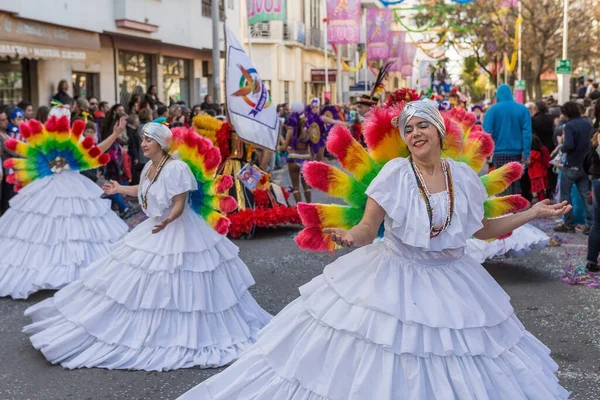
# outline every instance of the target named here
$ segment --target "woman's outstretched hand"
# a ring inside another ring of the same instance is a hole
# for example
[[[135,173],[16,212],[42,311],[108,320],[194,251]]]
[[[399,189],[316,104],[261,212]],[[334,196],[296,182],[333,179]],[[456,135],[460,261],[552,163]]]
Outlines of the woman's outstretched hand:
[[[111,181],[105,183],[102,187],[103,191],[108,195],[113,195],[119,193],[119,189],[121,188],[121,185],[117,182],[113,180],[109,180]]]
[[[323,228],[323,233],[330,235],[332,241],[341,246],[346,247],[353,247],[355,243],[355,239],[353,234],[348,231],[344,229],[338,228]]]
[[[567,214],[573,207],[565,201],[557,204],[550,204],[550,200],[547,199],[542,201],[535,204],[532,208],[535,213],[536,218],[543,218],[561,216]]]

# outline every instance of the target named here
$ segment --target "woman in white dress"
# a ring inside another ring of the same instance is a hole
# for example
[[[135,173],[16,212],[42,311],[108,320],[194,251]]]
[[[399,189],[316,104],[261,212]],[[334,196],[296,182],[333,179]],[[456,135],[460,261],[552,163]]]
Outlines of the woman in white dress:
[[[475,173],[468,165],[441,158],[441,146],[445,133],[443,120],[436,105],[421,101],[407,104],[397,123],[413,157],[390,160],[367,189],[368,201],[362,221],[351,230],[325,229],[338,245],[363,247],[326,266],[322,274],[300,288],[300,297],[281,311],[261,333],[257,342],[232,366],[181,396],[184,400],[339,400],[540,399],[566,399],[569,395],[560,385],[554,374],[557,368],[546,347],[526,330],[515,315],[508,296],[481,265],[465,254],[466,241],[472,235],[484,239],[501,236],[537,217],[563,215],[571,206],[539,203],[528,211],[489,221],[484,218],[483,202],[489,196]],[[371,244],[382,221],[386,224],[384,242]]]
[[[0,297],[10,296],[14,299],[24,299],[39,290],[50,289],[57,290],[78,279],[82,270],[94,261],[109,253],[109,245],[117,241],[127,233],[129,227],[111,210],[110,201],[102,198],[103,191],[92,181],[79,172],[93,165],[98,166],[98,155],[107,150],[110,146],[125,129],[125,120],[119,121],[110,137],[90,150],[93,140],[88,138],[85,148],[79,145],[66,151],[60,147],[74,136],[77,143],[86,124],[82,121],[76,121],[71,131],[68,110],[61,115],[54,107],[45,128],[36,119],[21,125],[22,132],[29,143],[12,141],[9,145],[22,153],[19,157],[7,160],[6,164],[17,170],[12,176],[16,185],[25,185],[10,201],[10,207],[0,219]],[[96,151],[96,157],[89,157],[87,151]],[[78,162],[87,158],[89,162],[85,165]]]
[[[270,319],[270,315],[260,308],[247,290],[254,282],[248,269],[238,256],[238,248],[224,236],[217,233],[190,207],[190,194],[198,188],[198,182],[186,163],[169,156],[172,139],[171,131],[160,123],[150,123],[144,126],[142,148],[145,156],[151,160],[144,168],[139,188],[122,186],[114,182],[104,185],[107,193],[138,194],[142,207],[148,218],[112,247],[110,254],[94,263],[82,273],[81,279],[67,286],[52,297],[26,310],[25,314],[34,321],[23,330],[31,336],[31,342],[51,363],[59,363],[66,368],[98,367],[111,369],[170,370],[195,366],[205,368],[222,366],[236,359],[242,350],[254,342],[256,334]]]

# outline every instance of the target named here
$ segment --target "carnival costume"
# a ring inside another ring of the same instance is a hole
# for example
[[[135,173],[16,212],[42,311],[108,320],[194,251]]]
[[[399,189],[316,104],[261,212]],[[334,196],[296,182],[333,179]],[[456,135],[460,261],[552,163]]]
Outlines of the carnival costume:
[[[467,254],[480,263],[497,256],[518,257],[523,256],[534,250],[539,250],[545,248],[550,241],[550,237],[544,232],[529,223],[514,230],[511,234],[506,237],[490,241],[483,241],[476,238],[469,238],[466,250]],[[447,114],[453,122],[459,125],[465,138],[471,134],[480,135],[483,131],[474,112],[466,112],[464,109],[454,108]]]
[[[222,122],[211,116],[200,114],[194,118],[193,123],[197,133],[212,140],[221,152],[222,160],[218,170],[220,174],[230,176],[234,182],[229,194],[237,200],[238,208],[227,215],[231,223],[229,235],[234,238],[242,236],[249,238],[253,236],[256,228],[273,228],[287,224],[299,224],[300,222],[296,207],[290,207],[288,202],[289,194],[286,189],[281,187],[272,181],[271,175],[262,170],[253,162],[254,148],[241,140],[228,122]],[[238,174],[248,164],[260,175],[260,179],[254,187],[246,186]]]
[[[310,148],[313,155],[317,155],[321,149],[325,146],[328,131],[329,131],[322,119],[321,114],[313,112],[311,108],[313,106],[320,106],[320,101],[316,98],[311,100],[311,104],[306,106],[304,113],[305,119],[304,127],[308,134]]]
[[[82,272],[81,279],[70,284],[48,299],[27,309],[25,313],[34,322],[24,328],[35,348],[40,350],[48,360],[69,369],[91,367],[163,371],[196,366],[203,368],[218,367],[229,363],[254,341],[257,333],[270,320],[270,315],[260,308],[247,289],[255,283],[248,269],[238,256],[238,248],[225,237],[230,223],[223,213],[232,211],[236,205],[234,199],[221,193],[228,190],[232,184],[231,177],[215,175],[221,158],[218,149],[191,129],[175,128],[172,135],[168,128],[158,123],[147,123],[141,133],[157,142],[165,152],[170,151],[175,159],[165,154],[152,180],[148,175],[151,161],[145,166],[138,190],[138,197],[148,218],[112,247],[110,254],[94,263]],[[151,230],[169,214],[174,196],[188,193],[183,213],[155,235]]]
[[[349,175],[332,166],[314,162],[306,165],[304,171],[309,183],[347,202],[348,206],[308,204],[300,206],[300,213],[307,228],[296,239],[302,247],[330,250],[336,246],[321,230],[326,227],[352,228],[361,218],[367,197],[373,198],[386,212],[384,241],[360,248],[326,266],[322,274],[300,288],[300,297],[281,311],[261,333],[257,342],[232,366],[186,393],[179,399],[248,400],[376,400],[533,399],[566,399],[569,395],[559,384],[553,373],[557,368],[546,347],[526,330],[515,315],[508,296],[481,265],[464,253],[468,238],[481,229],[484,216],[496,216],[501,205],[513,204],[510,198],[488,199],[489,195],[505,187],[522,168],[514,163],[480,180],[475,171],[489,151],[490,138],[482,135],[476,140],[471,137],[463,143],[460,131],[437,111],[437,105],[412,105],[408,104],[398,119],[399,109],[375,109],[364,130],[369,153],[361,147],[344,127],[337,127],[331,132],[327,145]],[[447,191],[430,195],[399,133],[412,116],[422,117],[437,127],[444,141],[443,166]]]
[[[58,289],[78,279],[82,270],[109,252],[109,244],[118,240],[127,232],[128,227],[111,209],[109,200],[102,199],[103,192],[94,182],[82,175],[80,171],[97,168],[107,163],[109,156],[96,147],[92,138],[81,139],[86,124],[82,121],[76,121],[71,129],[68,115],[58,116],[54,113],[44,126],[35,119],[20,125],[20,132],[25,142],[10,139],[6,143],[6,148],[23,158],[10,158],[3,163],[5,168],[15,170],[6,180],[13,185],[18,194],[10,200],[10,207],[0,220],[0,296],[10,296],[16,299],[23,299],[41,289]]]

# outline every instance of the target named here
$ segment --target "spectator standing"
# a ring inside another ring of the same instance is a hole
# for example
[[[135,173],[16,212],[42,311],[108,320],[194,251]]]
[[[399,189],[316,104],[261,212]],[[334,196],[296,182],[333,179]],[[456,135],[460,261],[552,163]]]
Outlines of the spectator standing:
[[[584,81],[582,77],[580,80],[580,85],[577,92],[577,99],[584,99],[586,96],[587,91],[587,87],[584,82]]]
[[[128,103],[126,109],[125,107],[125,112],[129,115],[136,114],[139,112],[140,102],[140,95],[136,93],[131,96],[131,97],[130,101]]]
[[[560,200],[571,203],[571,191],[574,184],[576,186],[583,202],[586,218],[586,224],[583,233],[589,233],[592,222],[592,208],[588,201],[590,192],[589,185],[589,179],[583,170],[584,160],[590,149],[591,135],[593,128],[592,124],[581,116],[580,107],[573,101],[565,103],[561,108],[562,117],[567,121],[564,127],[564,135],[563,144],[561,150],[565,156],[565,160],[560,181]],[[558,225],[554,230],[558,232],[575,232],[575,224],[573,212],[571,211],[564,216],[564,223]]]
[[[19,126],[24,120],[24,115],[23,111],[19,108],[14,108],[10,113],[9,117],[8,132],[9,136],[14,139],[21,140],[20,130]]]
[[[58,85],[58,91],[53,97],[53,99],[65,105],[72,105],[74,101],[72,97],[68,94],[69,86],[67,80],[61,80]]]
[[[156,85],[151,85],[148,89],[146,94],[144,98],[144,103],[145,103],[149,106],[152,111],[156,111],[159,101],[157,95],[157,89]]]
[[[140,164],[140,158],[141,138],[138,129],[140,124],[140,120],[138,114],[130,114],[127,119],[127,126],[126,130],[128,138],[128,152],[131,163],[129,167],[131,176],[130,180],[132,185],[139,183],[139,173],[142,172],[135,167]]]
[[[89,97],[88,99],[89,105],[89,111],[93,114],[95,114],[99,109],[99,102],[97,98],[93,97]]]
[[[43,124],[45,124],[48,118],[50,109],[48,106],[40,106],[37,110],[35,117],[35,119],[42,123]]]
[[[554,116],[550,114],[547,106],[544,101],[540,100],[535,103],[536,111],[532,119],[532,134],[540,139],[542,145],[551,153],[555,150],[554,133]],[[552,166],[549,166],[548,171],[548,184],[551,191],[555,190],[557,182],[557,175],[552,172]]]
[[[585,98],[589,98],[591,94],[593,91],[593,79],[588,79],[587,82],[585,97]]]
[[[587,269],[591,272],[600,272],[600,268],[598,264],[598,258],[600,251],[600,142],[600,133],[598,132],[592,137],[592,147],[589,152],[586,173],[590,176],[592,189],[593,203],[593,221],[588,240],[587,263]]]
[[[589,98],[593,101],[600,99],[600,95],[599,84],[597,83],[593,83],[592,88],[593,86],[593,89],[589,96]]]
[[[169,114],[169,110],[167,106],[163,104],[159,104],[156,110],[157,115],[156,118],[165,118],[165,120],[168,118]]]
[[[30,102],[23,100],[17,104],[17,107],[23,111],[24,115],[25,121],[29,121],[30,119],[34,118],[35,113],[34,113],[32,104]]]
[[[485,115],[483,126],[484,131],[490,133],[495,143],[495,147],[492,162],[494,168],[498,168],[510,162],[520,162],[527,165],[530,155],[532,137],[531,124],[531,117],[528,109],[524,106],[514,101],[510,86],[503,84],[499,86],[496,95],[497,99],[497,103],[490,108]],[[504,194],[521,194],[521,183],[518,179],[510,186]]]
[[[218,115],[219,109],[218,105],[213,103],[212,97],[211,95],[207,95],[204,97],[204,101],[201,105],[201,109],[204,111],[213,110],[215,113],[215,115]]]
[[[3,165],[0,165],[0,216],[9,208],[9,201],[14,195],[14,190],[12,185],[6,181],[7,177],[10,172],[9,170],[4,169]],[[8,134],[8,115],[4,109],[0,109],[0,160],[3,164],[3,161],[14,156],[5,148],[5,143],[10,137]]]
[[[76,106],[75,110],[71,114],[71,124],[76,120],[83,120],[87,123],[89,121],[94,121],[93,116],[90,111],[89,101],[83,97],[79,97],[75,102]]]

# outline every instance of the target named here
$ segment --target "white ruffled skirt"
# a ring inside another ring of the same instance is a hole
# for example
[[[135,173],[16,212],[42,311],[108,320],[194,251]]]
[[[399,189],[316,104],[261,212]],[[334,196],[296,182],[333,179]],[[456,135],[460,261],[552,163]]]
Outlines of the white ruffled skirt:
[[[485,270],[467,255],[453,260],[405,260],[387,240],[357,250],[327,266],[322,274],[300,288],[301,296],[281,311],[261,333],[258,341],[232,366],[181,396],[179,400],[356,400],[375,399],[379,400],[534,399],[566,399],[569,395],[559,384],[554,374],[558,365],[550,358],[548,349],[524,328],[513,312],[508,296]]]
[[[534,250],[544,249],[550,240],[550,237],[544,232],[531,224],[526,224],[513,231],[512,235],[505,239],[488,242],[474,238],[468,239],[466,251],[469,255],[478,262],[482,263],[488,259],[503,255],[511,257],[518,257],[523,256]]]
[[[159,218],[150,218],[139,225],[112,247],[110,254],[94,263],[82,273],[81,279],[67,286],[52,297],[26,310],[25,314],[34,321],[23,329],[31,338],[31,342],[51,363],[59,363],[66,368],[98,367],[111,369],[170,370],[195,366],[206,368],[223,366],[238,358],[239,353],[254,342],[257,332],[269,322],[271,316],[259,307],[247,290],[254,282],[248,269],[238,256],[238,247],[211,229],[202,218],[186,206],[184,213],[159,233],[151,234],[153,227],[159,222]]]
[[[128,230],[127,226],[111,209],[109,200],[100,198],[103,192],[94,182],[77,172],[66,170],[61,173],[37,180],[26,186],[10,201],[10,208],[0,219],[0,297],[7,296],[17,299],[24,299],[36,291],[44,289],[59,289],[79,278],[81,269],[109,253],[108,245],[120,239]]]

